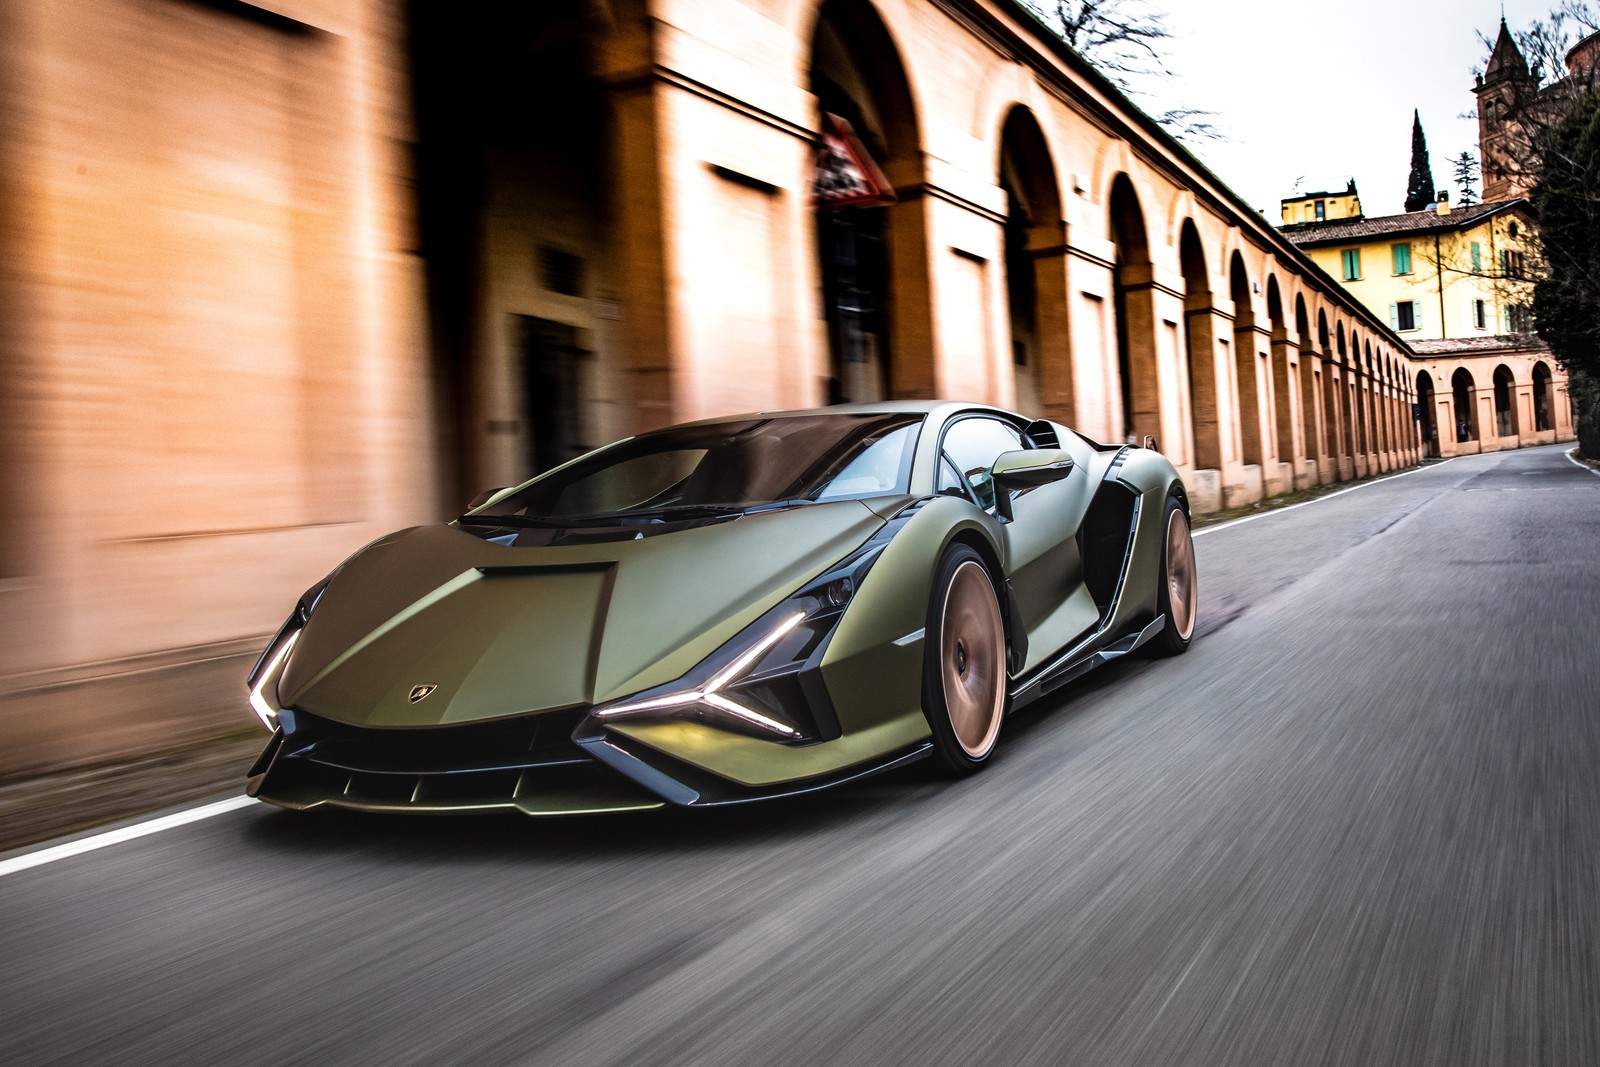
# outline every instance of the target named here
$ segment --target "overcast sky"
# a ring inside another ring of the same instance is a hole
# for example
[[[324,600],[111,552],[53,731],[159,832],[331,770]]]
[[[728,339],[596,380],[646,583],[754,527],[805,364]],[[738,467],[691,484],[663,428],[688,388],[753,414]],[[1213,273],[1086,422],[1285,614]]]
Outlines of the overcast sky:
[[[1366,216],[1402,212],[1409,171],[1412,110],[1419,109],[1437,187],[1454,190],[1452,162],[1464,149],[1478,153],[1476,120],[1456,117],[1476,108],[1472,70],[1487,58],[1476,31],[1495,36],[1501,12],[1501,0],[1344,0],[1337,4],[1286,4],[1279,0],[1221,0],[1211,3],[1152,0],[1165,9],[1177,37],[1168,44],[1174,76],[1146,108],[1153,112],[1180,105],[1211,110],[1227,140],[1191,147],[1220,178],[1276,225],[1280,202],[1303,176],[1305,192],[1339,187],[1354,176]],[[1513,32],[1547,13],[1556,0],[1505,0],[1504,13]]]

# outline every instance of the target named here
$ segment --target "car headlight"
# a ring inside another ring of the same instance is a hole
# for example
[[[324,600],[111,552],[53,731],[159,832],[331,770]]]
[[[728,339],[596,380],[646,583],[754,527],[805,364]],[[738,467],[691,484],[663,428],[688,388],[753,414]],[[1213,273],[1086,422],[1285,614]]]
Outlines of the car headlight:
[[[276,690],[276,683],[303,628],[331,580],[331,575],[306,591],[300,599],[294,611],[273,637],[247,677],[250,707],[269,730],[277,730],[277,715],[281,709]]]
[[[779,604],[679,680],[595,708],[591,716],[600,723],[653,718],[693,718],[761,737],[791,742],[815,739],[818,729],[808,713],[809,701],[800,674],[818,663],[829,638],[872,564],[876,561],[888,541],[874,540]]]

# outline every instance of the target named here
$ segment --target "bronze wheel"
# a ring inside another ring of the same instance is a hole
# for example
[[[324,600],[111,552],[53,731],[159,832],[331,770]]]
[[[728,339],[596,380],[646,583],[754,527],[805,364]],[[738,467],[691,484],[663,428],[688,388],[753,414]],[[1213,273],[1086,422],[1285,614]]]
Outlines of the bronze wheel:
[[[1197,571],[1192,536],[1187,515],[1180,501],[1175,497],[1170,497],[1167,504],[1157,609],[1166,616],[1167,622],[1157,641],[1158,649],[1172,655],[1187,649],[1194,632],[1198,602]]]
[[[993,582],[981,559],[969,547],[957,545],[948,553],[940,569],[940,582],[934,587],[925,647],[926,706],[937,754],[947,768],[962,774],[974,770],[986,760],[995,747],[1007,705],[1006,650],[1005,628]]]

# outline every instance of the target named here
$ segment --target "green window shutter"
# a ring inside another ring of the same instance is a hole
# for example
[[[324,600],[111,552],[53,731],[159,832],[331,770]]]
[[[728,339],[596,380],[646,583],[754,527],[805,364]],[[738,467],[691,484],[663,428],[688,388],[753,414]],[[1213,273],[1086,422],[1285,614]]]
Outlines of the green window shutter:
[[[1502,277],[1509,276],[1509,254],[1507,250],[1501,250],[1500,255],[1500,271]]]
[[[1413,301],[1412,304],[1413,329],[1420,330],[1423,328],[1423,303],[1420,301]]]
[[[1391,246],[1393,273],[1397,275],[1411,274],[1410,255],[1410,244],[1397,244]]]
[[[1391,329],[1398,330],[1399,326],[1397,305],[1394,302],[1389,305],[1389,318]]]
[[[1473,273],[1478,274],[1482,272],[1481,261],[1481,252],[1479,243],[1473,242],[1471,245],[1471,255],[1472,269]]]

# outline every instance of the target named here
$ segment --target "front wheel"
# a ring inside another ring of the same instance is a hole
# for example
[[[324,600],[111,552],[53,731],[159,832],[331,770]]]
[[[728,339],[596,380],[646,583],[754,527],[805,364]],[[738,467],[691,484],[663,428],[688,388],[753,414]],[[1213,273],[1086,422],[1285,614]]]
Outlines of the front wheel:
[[[994,583],[980,556],[967,545],[951,545],[940,562],[930,601],[924,647],[924,706],[932,734],[935,757],[945,770],[957,774],[973,773],[988,760],[996,744],[1008,702],[1005,630]]]
[[[1191,532],[1187,514],[1177,496],[1170,496],[1167,501],[1164,518],[1164,537],[1156,609],[1166,617],[1166,625],[1151,643],[1156,652],[1166,655],[1180,654],[1188,648],[1193,636],[1197,612],[1197,573]]]

